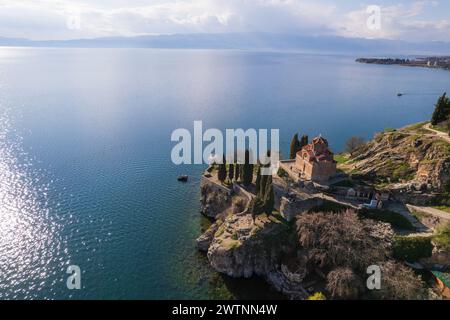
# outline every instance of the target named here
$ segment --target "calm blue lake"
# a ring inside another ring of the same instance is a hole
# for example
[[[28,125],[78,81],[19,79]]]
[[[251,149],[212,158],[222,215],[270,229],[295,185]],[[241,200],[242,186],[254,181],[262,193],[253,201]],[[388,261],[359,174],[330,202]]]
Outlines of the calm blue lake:
[[[332,149],[341,150],[347,138],[356,134],[370,139],[376,131],[429,119],[438,95],[450,90],[450,71],[357,64],[352,56],[309,55],[293,53],[191,50],[0,48],[0,299],[33,298],[64,299],[75,298],[132,299],[245,298],[260,297],[264,287],[258,280],[235,281],[219,276],[209,268],[205,257],[197,253],[194,242],[204,224],[199,214],[199,179],[203,166],[176,166],[171,163],[171,132],[178,128],[193,129],[193,120],[202,120],[205,128],[280,128],[281,146],[286,151],[294,131],[312,136],[320,134],[329,139]],[[66,267],[77,264],[82,270],[82,291],[69,291],[66,286]],[[191,178],[187,184],[178,183],[176,177],[187,173]],[[402,98],[397,97],[397,92],[406,93]]]

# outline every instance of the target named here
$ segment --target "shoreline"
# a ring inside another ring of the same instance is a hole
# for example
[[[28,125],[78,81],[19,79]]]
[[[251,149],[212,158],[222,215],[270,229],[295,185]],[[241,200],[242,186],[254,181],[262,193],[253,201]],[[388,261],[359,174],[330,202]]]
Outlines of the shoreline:
[[[389,58],[359,58],[355,60],[355,62],[368,64],[385,65],[394,65],[412,67],[418,67],[431,69],[435,69],[450,70],[450,56],[431,56],[429,57],[409,59]]]
[[[311,270],[306,267],[308,258],[303,254],[307,249],[298,247],[296,223],[303,217],[315,213],[344,215],[353,212],[364,223],[374,223],[375,239],[386,243],[388,262],[404,265],[404,259],[390,251],[391,245],[396,245],[396,237],[406,241],[432,241],[439,227],[449,221],[444,213],[438,220],[427,202],[442,196],[438,181],[421,181],[425,169],[428,173],[444,170],[441,179],[447,181],[447,171],[441,168],[441,164],[430,165],[428,160],[416,167],[414,176],[401,165],[397,169],[392,162],[387,169],[397,173],[405,171],[396,181],[381,181],[382,175],[371,182],[373,168],[379,166],[377,155],[390,150],[397,156],[408,152],[424,159],[431,157],[443,163],[450,159],[450,143],[431,131],[426,132],[426,124],[416,123],[391,131],[385,131],[367,143],[367,148],[355,156],[350,157],[338,167],[342,169],[347,165],[346,178],[338,183],[332,179],[325,185],[305,181],[295,182],[287,176],[286,170],[273,175],[273,186],[275,193],[275,207],[271,213],[256,214],[251,210],[252,199],[245,199],[259,196],[252,193],[254,181],[246,187],[236,180],[228,188],[212,177],[218,172],[211,169],[202,174],[202,214],[212,219],[213,223],[197,240],[197,249],[205,253],[210,266],[219,273],[237,279],[258,277],[266,282],[270,287],[289,299],[309,299],[314,294],[326,292],[327,275],[333,267],[324,268],[317,266]],[[359,190],[360,185],[370,189],[382,199],[376,208],[366,207],[371,198],[348,195],[350,190]],[[428,271],[438,259],[447,259],[445,255],[439,256],[436,252],[432,255],[424,255],[420,260]],[[364,299],[370,296],[370,292],[362,292],[359,298]],[[352,186],[342,184],[344,180],[351,182]],[[436,250],[443,250],[440,246],[434,245]],[[383,176],[392,176],[388,170]],[[306,183],[308,188],[300,187]],[[367,160],[376,163],[367,164]],[[366,236],[373,237],[374,233]]]

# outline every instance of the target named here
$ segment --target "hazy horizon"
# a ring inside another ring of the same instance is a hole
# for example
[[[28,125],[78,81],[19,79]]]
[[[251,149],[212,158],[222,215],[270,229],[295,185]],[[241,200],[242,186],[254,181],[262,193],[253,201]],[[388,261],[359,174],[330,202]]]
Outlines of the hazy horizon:
[[[289,51],[309,53],[329,53],[379,56],[384,55],[388,56],[409,55],[447,55],[450,50],[450,42],[435,41],[417,42],[400,40],[353,38],[337,36],[316,36],[274,33],[195,33],[193,34],[149,35],[122,37],[104,37],[89,39],[53,40],[31,40],[23,38],[10,38],[0,37],[0,47],[50,47],[73,48],[143,48],[166,49],[221,49]]]
[[[154,1],[134,0],[93,0],[88,3],[81,0],[21,0],[0,0],[0,37],[36,40],[62,40],[89,39],[105,37],[129,37],[145,35],[158,35],[218,33],[274,33],[316,36],[336,36],[352,38],[429,41],[450,41],[450,20],[446,13],[450,12],[450,3],[442,0],[425,0],[417,1],[395,0],[380,0],[375,3],[368,3],[357,0],[351,0],[339,3],[329,0],[256,0],[252,1],[232,0],[225,2],[217,0],[158,0]],[[375,13],[380,25],[372,29],[367,23]]]

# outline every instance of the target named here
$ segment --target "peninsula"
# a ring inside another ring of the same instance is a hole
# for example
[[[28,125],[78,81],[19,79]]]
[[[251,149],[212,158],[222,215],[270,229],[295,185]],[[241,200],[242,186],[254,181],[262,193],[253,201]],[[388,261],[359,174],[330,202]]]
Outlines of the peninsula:
[[[390,58],[360,58],[356,59],[356,62],[370,64],[395,65],[415,67],[434,68],[441,69],[450,70],[450,56],[432,56],[428,57],[420,57],[412,59]]]
[[[347,151],[336,156],[324,137],[318,136],[310,141],[306,135],[301,138],[296,134],[292,140],[289,160],[280,161],[277,174],[263,177],[259,166],[230,164],[211,165],[201,178],[201,212],[213,220],[209,229],[197,239],[198,249],[206,253],[210,264],[218,272],[237,278],[261,277],[290,299],[433,299],[450,298],[449,281],[450,267],[450,137],[440,126],[425,122],[398,129],[388,129],[376,134],[372,141],[366,142],[353,138],[349,140]],[[371,270],[378,269],[383,273],[381,287],[375,290],[366,284]],[[436,110],[445,107],[446,113],[441,115],[443,122],[449,121],[450,105],[444,94],[437,103]]]

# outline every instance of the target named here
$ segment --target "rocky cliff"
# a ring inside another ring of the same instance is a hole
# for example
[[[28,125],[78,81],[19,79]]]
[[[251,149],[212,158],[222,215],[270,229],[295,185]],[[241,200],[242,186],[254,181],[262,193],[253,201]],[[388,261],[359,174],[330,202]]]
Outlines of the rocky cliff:
[[[239,201],[247,198],[244,193],[234,189],[231,195],[227,195],[223,190],[212,181],[205,179],[202,184],[202,203],[203,213],[215,218],[215,222],[197,240],[197,246],[199,250],[205,252],[212,267],[217,271],[236,278],[258,276],[264,278],[278,290],[291,297],[304,298],[304,294],[300,283],[293,281],[283,271],[282,259],[295,253],[296,241],[294,227],[290,224],[280,215],[260,215],[254,218],[247,211],[247,205],[237,205]],[[218,210],[221,214],[216,214],[214,210]],[[221,202],[221,198],[226,202]]]
[[[201,213],[206,216],[211,218],[215,218],[226,212],[232,205],[232,191],[226,187],[210,182],[207,178],[203,177],[201,183]]]
[[[355,153],[341,168],[348,172],[365,177],[385,186],[410,189],[417,191],[427,191],[442,192],[447,191],[450,186],[450,143],[424,129],[420,124],[397,130],[393,130],[377,134],[375,138]]]
[[[213,268],[220,272],[228,275],[232,277],[250,277],[255,275],[264,277],[278,266],[284,252],[288,250],[291,246],[290,237],[290,228],[280,217],[263,215],[257,216],[254,221],[250,214],[243,214],[239,215],[230,215],[220,225],[215,233],[208,250],[208,258]]]

